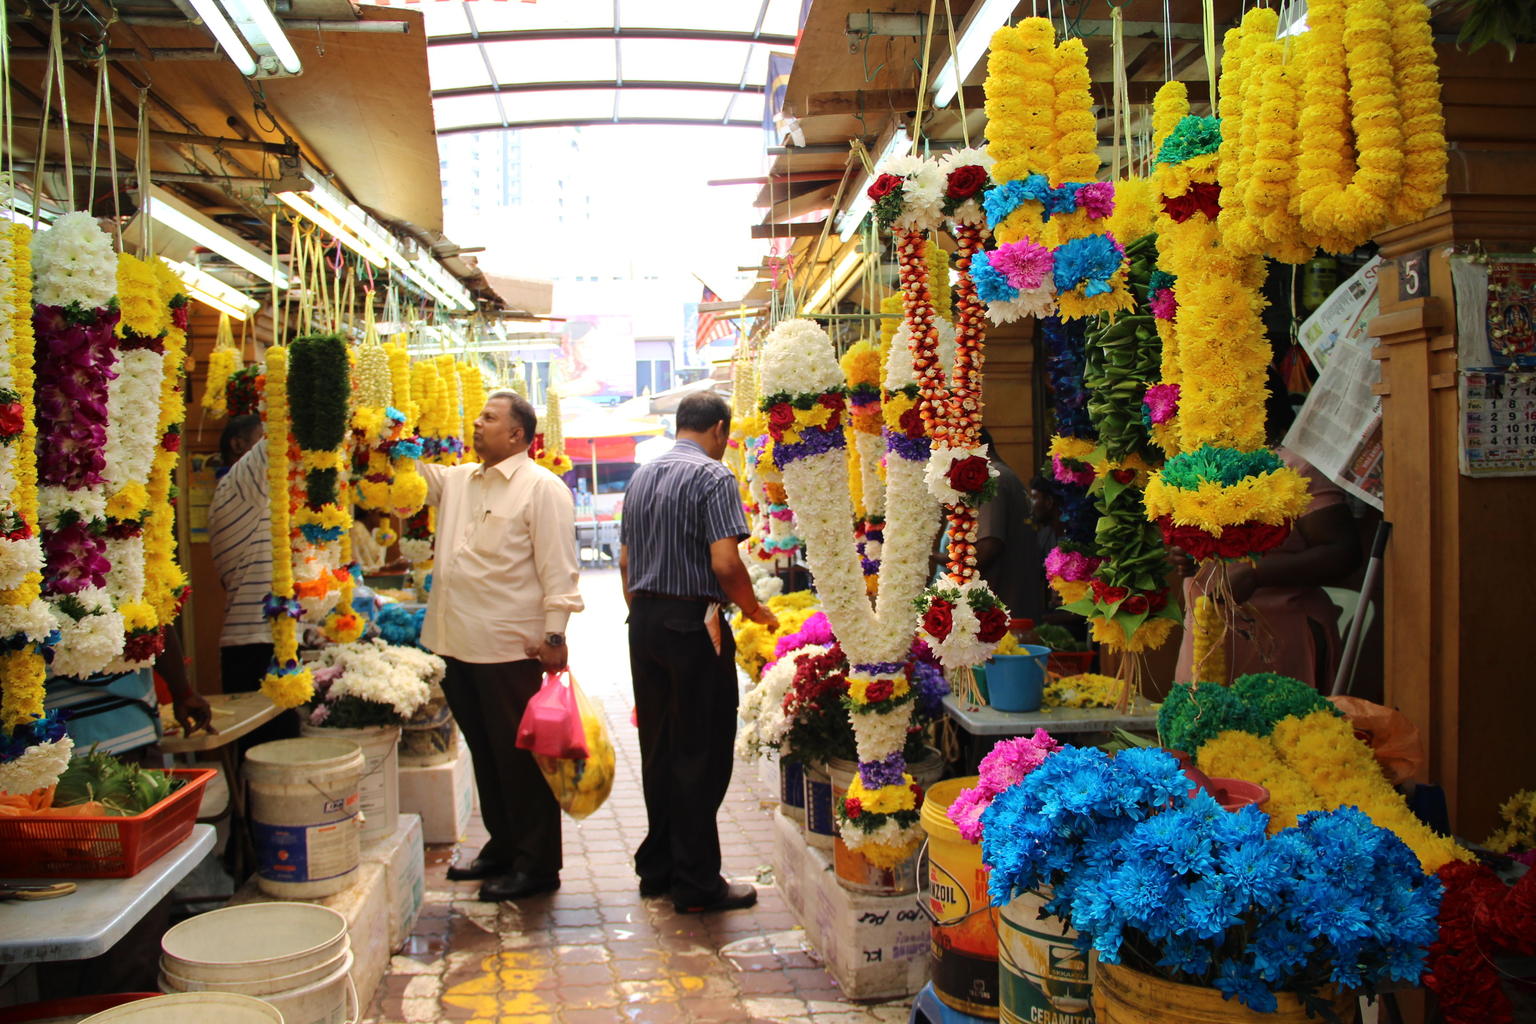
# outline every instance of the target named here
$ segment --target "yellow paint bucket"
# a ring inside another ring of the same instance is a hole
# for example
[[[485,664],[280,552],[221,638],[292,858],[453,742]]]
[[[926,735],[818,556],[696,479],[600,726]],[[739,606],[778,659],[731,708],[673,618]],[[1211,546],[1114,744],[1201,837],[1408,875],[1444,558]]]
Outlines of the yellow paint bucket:
[[[964,840],[946,812],[963,789],[977,785],[977,776],[940,781],[929,789],[921,811],[921,822],[927,834],[926,887],[919,897],[932,922],[931,941],[934,991],[946,1005],[963,1013],[980,1017],[995,1018],[999,1015],[997,943],[997,924],[988,893],[988,870],[982,863],[980,846]]]

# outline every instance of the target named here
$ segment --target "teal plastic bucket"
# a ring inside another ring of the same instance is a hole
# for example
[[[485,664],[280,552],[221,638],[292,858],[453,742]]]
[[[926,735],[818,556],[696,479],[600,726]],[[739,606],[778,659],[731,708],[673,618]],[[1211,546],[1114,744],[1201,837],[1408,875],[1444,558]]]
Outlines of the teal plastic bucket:
[[[1042,705],[1047,661],[1052,652],[1051,648],[1038,645],[1022,645],[1023,654],[994,656],[989,665],[987,679],[990,706],[999,711],[1012,712],[1029,712],[1038,710]]]
[[[990,701],[987,677],[987,664],[980,664],[972,667],[973,676],[979,693],[984,703],[989,703]]]

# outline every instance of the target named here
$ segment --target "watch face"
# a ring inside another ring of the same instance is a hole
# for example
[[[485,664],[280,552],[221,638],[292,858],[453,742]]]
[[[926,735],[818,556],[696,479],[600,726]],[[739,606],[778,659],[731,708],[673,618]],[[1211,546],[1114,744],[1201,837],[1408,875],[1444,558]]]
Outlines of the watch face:
[[[546,636],[546,643],[552,646],[561,646],[565,643],[563,634],[557,633],[551,633]]]

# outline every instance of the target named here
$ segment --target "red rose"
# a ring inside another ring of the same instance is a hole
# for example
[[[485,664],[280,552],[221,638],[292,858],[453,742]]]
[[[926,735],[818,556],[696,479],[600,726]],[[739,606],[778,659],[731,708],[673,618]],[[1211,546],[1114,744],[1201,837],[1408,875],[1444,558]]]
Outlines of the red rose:
[[[1001,641],[1008,631],[1009,617],[1006,611],[999,607],[994,607],[981,612],[978,616],[978,639],[982,642],[991,644]]]
[[[908,438],[918,438],[924,436],[925,430],[919,410],[915,406],[902,413],[899,419],[899,425]]]
[[[871,704],[889,700],[893,693],[893,683],[887,679],[879,679],[869,684],[866,690],[866,701]]]
[[[1128,598],[1129,592],[1126,588],[1109,585],[1099,578],[1095,577],[1090,582],[1090,588],[1095,600],[1102,604],[1114,604]]]
[[[776,436],[793,425],[795,418],[795,410],[787,403],[777,403],[770,408],[768,418],[769,428]]]
[[[949,635],[953,628],[953,606],[950,602],[941,600],[933,600],[923,617],[923,629],[937,640],[942,641]]]
[[[848,818],[855,819],[861,815],[863,810],[861,802],[858,798],[847,798],[845,801],[845,812]]]
[[[980,166],[970,165],[957,168],[948,175],[946,193],[947,197],[960,200],[968,199],[977,193],[989,180],[988,172]]]
[[[972,494],[982,492],[990,478],[988,459],[975,455],[953,461],[946,472],[946,478],[952,488],[963,493]]]
[[[23,430],[25,423],[24,411],[20,403],[11,403],[0,407],[0,433],[7,435],[19,434]]]
[[[1144,595],[1137,594],[1126,597],[1119,609],[1131,615],[1140,615],[1149,611],[1149,601]]]
[[[891,174],[882,174],[873,182],[867,191],[868,197],[877,202],[901,188],[904,183],[904,178],[900,176]]]
[[[1250,526],[1250,553],[1262,553],[1273,549],[1281,545],[1286,539],[1291,531],[1291,524],[1273,525],[1253,522]]]
[[[835,411],[841,411],[844,406],[844,400],[842,396],[834,393],[826,393],[821,395],[818,399],[819,404]]]
[[[1147,595],[1149,610],[1154,613],[1162,611],[1168,605],[1168,590],[1165,588]]]
[[[1122,484],[1129,484],[1135,479],[1136,474],[1135,470],[1128,468],[1122,468],[1111,471],[1111,475],[1114,480]]]
[[[163,449],[169,452],[179,452],[181,444],[181,438],[179,433],[167,433],[162,441],[162,445]]]

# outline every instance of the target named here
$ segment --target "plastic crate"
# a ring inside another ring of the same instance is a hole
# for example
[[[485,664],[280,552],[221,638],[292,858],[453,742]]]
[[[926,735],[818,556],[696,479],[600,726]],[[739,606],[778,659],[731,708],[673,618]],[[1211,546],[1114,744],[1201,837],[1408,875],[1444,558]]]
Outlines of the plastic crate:
[[[1048,660],[1048,673],[1057,676],[1064,677],[1091,672],[1096,653],[1092,650],[1086,651],[1053,651]]]
[[[0,818],[0,878],[125,878],[135,875],[184,840],[195,824],[204,786],[218,772],[213,769],[174,769],[169,774],[185,782],[177,790],[142,814],[124,817],[103,816],[79,817],[24,816]]]

